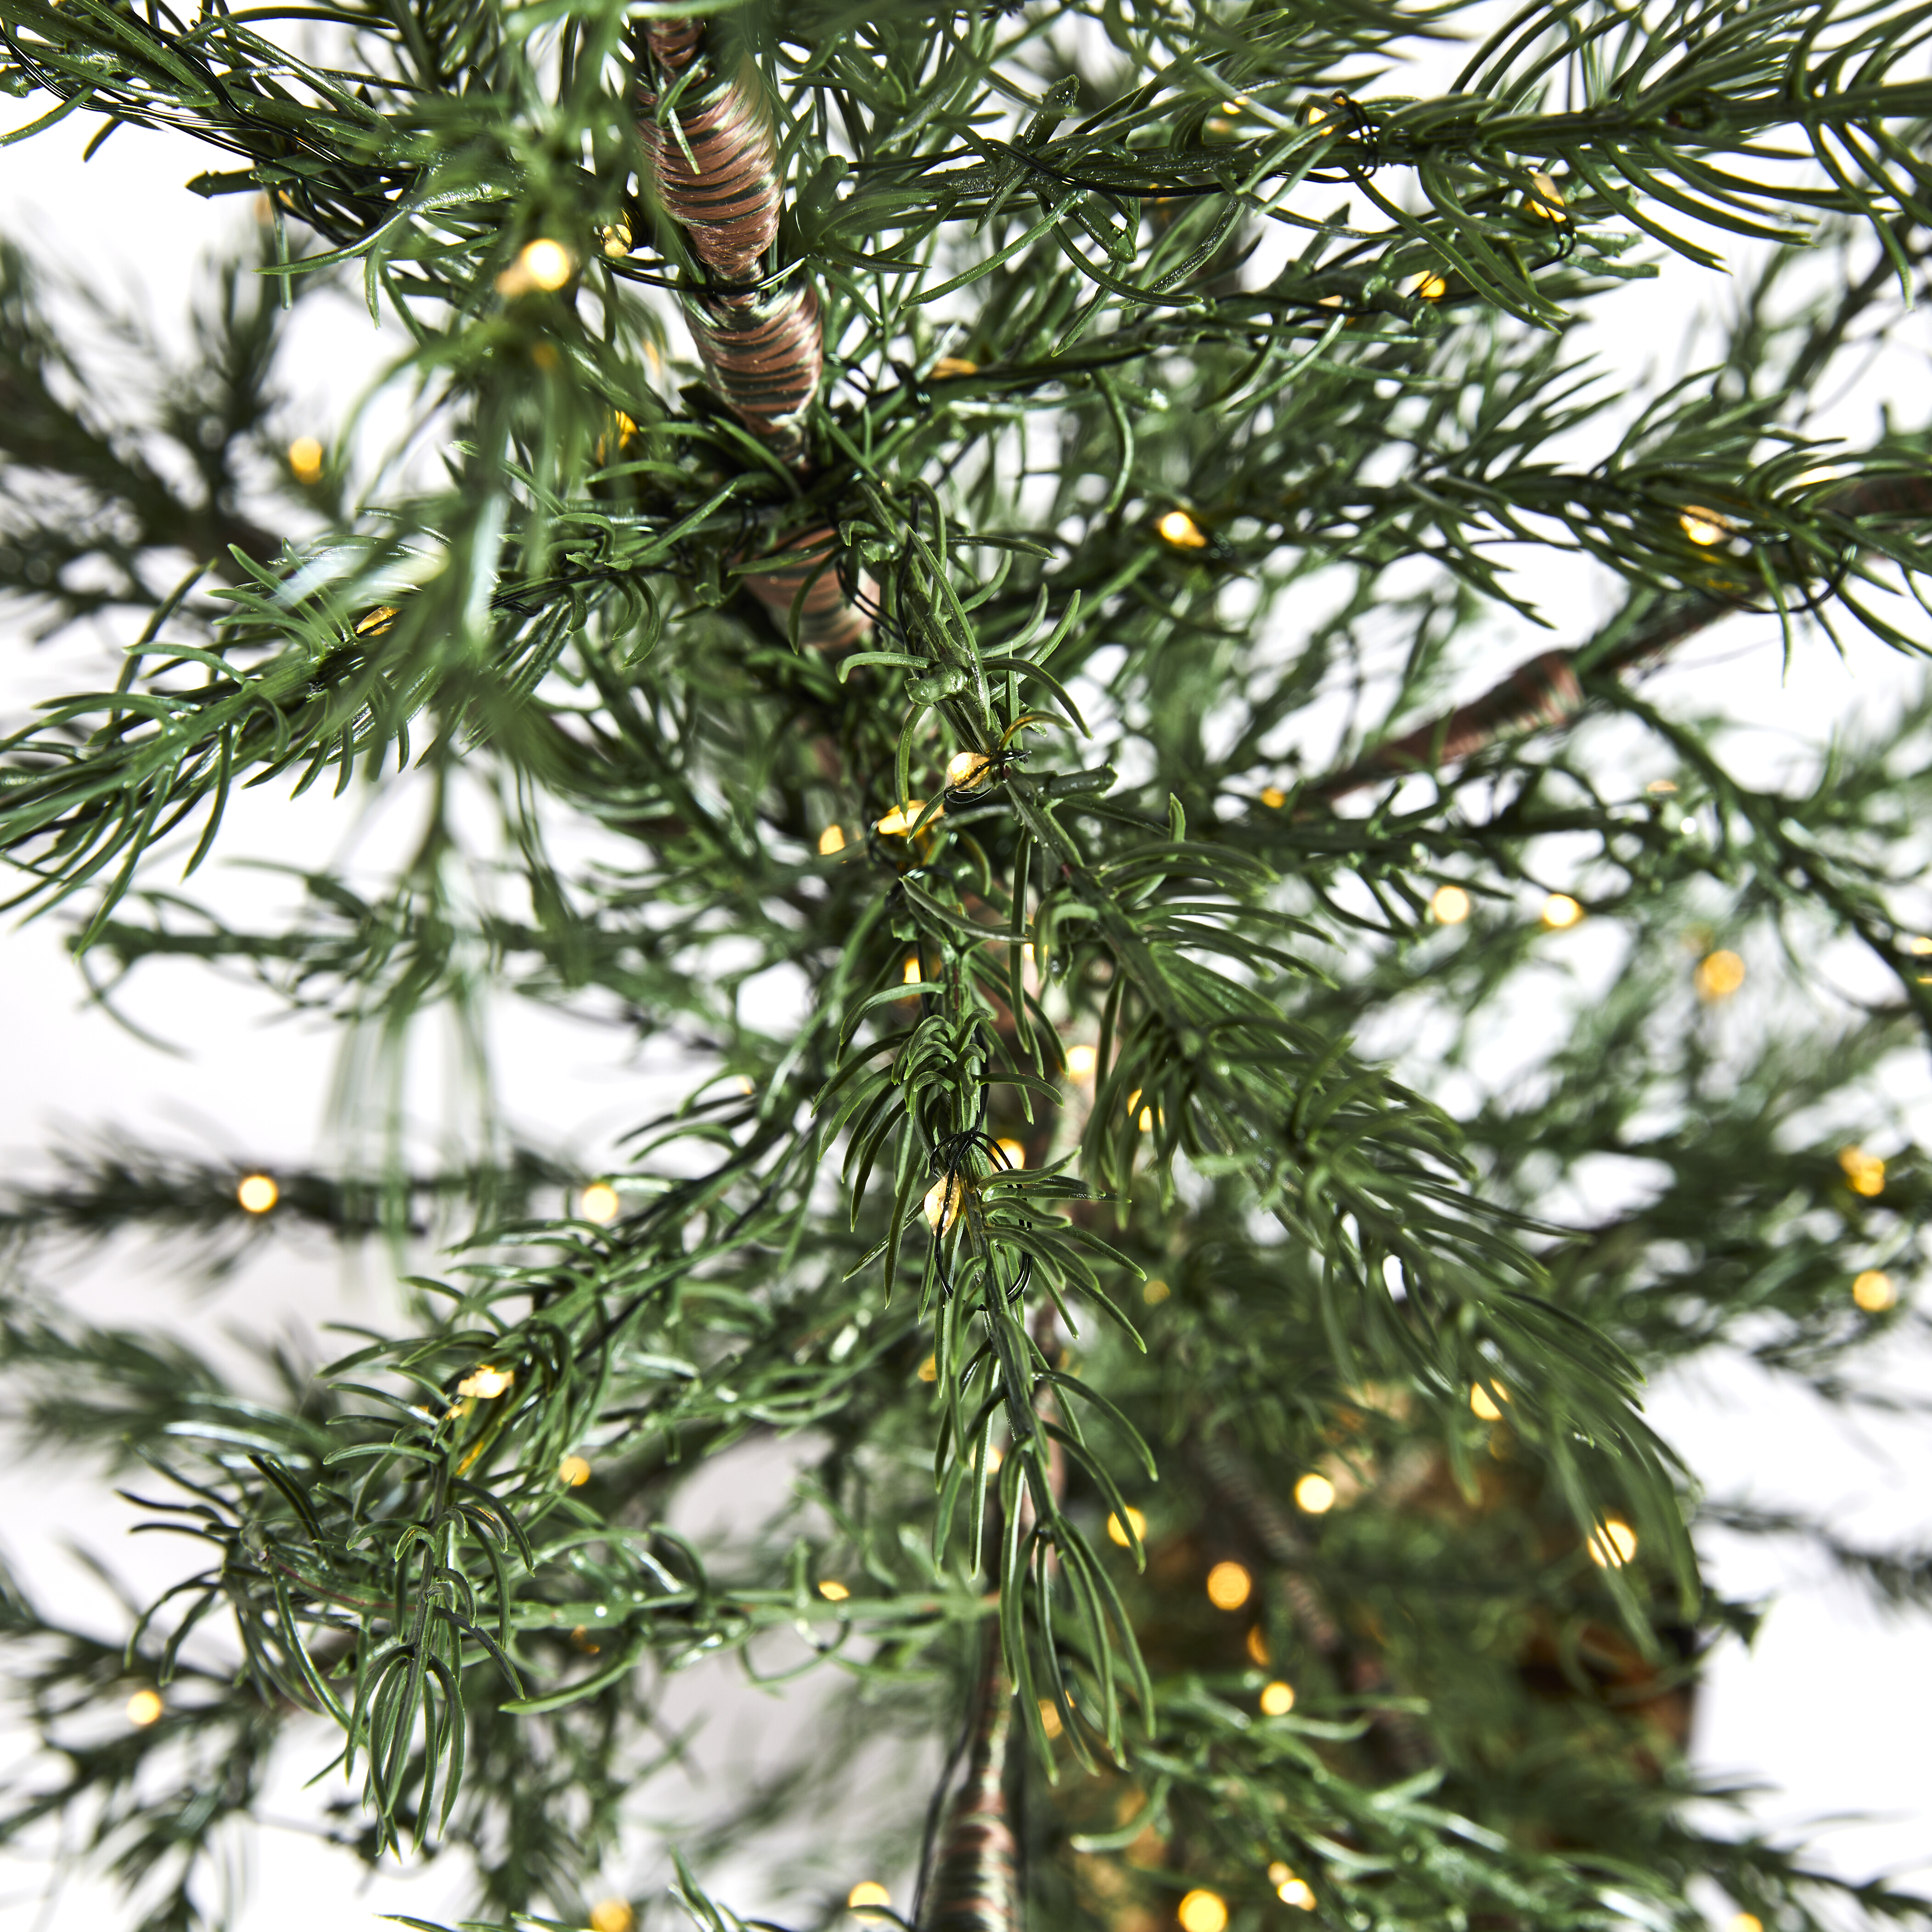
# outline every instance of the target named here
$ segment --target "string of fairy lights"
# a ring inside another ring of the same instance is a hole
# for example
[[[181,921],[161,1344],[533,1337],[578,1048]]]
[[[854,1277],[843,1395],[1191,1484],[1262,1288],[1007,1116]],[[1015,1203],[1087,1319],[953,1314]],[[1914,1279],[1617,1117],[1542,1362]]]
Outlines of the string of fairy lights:
[[[446,1418],[460,1423],[482,1405],[496,1403],[514,1388],[514,1372],[483,1362],[462,1378]],[[1232,1616],[1244,1610],[1254,1597],[1256,1579],[1245,1564],[1224,1558],[1208,1568],[1201,1587],[1215,1610]],[[1604,1516],[1582,1546],[1591,1562],[1600,1568],[1618,1569],[1634,1562],[1639,1546],[1636,1531],[1621,1516]],[[1837,1161],[1847,1190],[1862,1200],[1880,1199],[1886,1186],[1886,1160],[1855,1143],[1840,1150]],[[1220,1892],[1196,1886],[1174,1908],[1181,1932],[1226,1932],[1230,1907]],[[1726,999],[1744,984],[1744,968],[1737,956],[1720,950],[1703,954],[1693,974],[1700,998]],[[1336,1472],[1305,1471],[1291,1486],[1294,1506],[1307,1516],[1322,1516],[1349,1498]],[[1898,1287],[1882,1268],[1861,1269],[1850,1282],[1850,1299],[1864,1315],[1882,1316],[1898,1305]],[[236,1205],[250,1217],[268,1217],[283,1203],[283,1188],[273,1174],[257,1169],[241,1176],[234,1186]],[[957,1173],[940,1180],[924,1198],[924,1216],[941,1236],[958,1221],[970,1184]],[[582,1219],[602,1226],[618,1220],[625,1204],[618,1184],[604,1178],[580,1188],[574,1204]],[[1478,1420],[1506,1430],[1509,1390],[1493,1378],[1471,1384],[1467,1404]],[[1251,1693],[1262,1720],[1284,1720],[1295,1710],[1298,1694],[1292,1682],[1270,1674]],[[1311,1911],[1318,1902],[1312,1886],[1283,1861],[1268,1866],[1268,1884],[1285,1906]],[[897,1918],[887,1888],[870,1879],[853,1886],[846,1904],[860,1920]],[[160,1690],[145,1684],[132,1690],[124,1709],[130,1726],[145,1730],[160,1723],[168,1708]],[[591,1932],[634,1932],[634,1912],[628,1901],[614,1897],[598,1902],[589,1915]],[[1143,1511],[1132,1505],[1106,1521],[1108,1540],[1124,1550],[1144,1542],[1150,1525]],[[1452,926],[1466,920],[1472,908],[1462,888],[1439,887],[1431,910],[1440,923]],[[1551,894],[1541,920],[1551,930],[1564,930],[1581,920],[1582,907],[1568,895]],[[1095,1048],[1076,1042],[1066,1052],[1067,1078],[1076,1087],[1092,1081],[1098,1068]],[[561,1459],[555,1477],[564,1488],[580,1487],[592,1479],[590,1461],[575,1452]],[[814,1586],[820,1599],[835,1612],[852,1599],[852,1588],[836,1577],[821,1576]],[[1245,1649],[1259,1672],[1270,1663],[1265,1631],[1257,1624],[1246,1635]],[[1050,1741],[1062,1734],[1063,1720],[1052,1699],[1040,1702],[1041,1725]],[[1025,1149],[1016,1140],[998,1142],[1000,1156],[1016,1170],[1025,1166]],[[1156,1278],[1144,1284],[1143,1298],[1150,1306],[1168,1298],[1168,1285]],[[1737,1914],[1726,1932],[1763,1932],[1749,1913]],[[937,1357],[928,1354],[916,1371],[922,1383],[937,1380]],[[998,1468],[1001,1450],[993,1443],[984,1448],[989,1473]],[[924,807],[909,801],[901,823],[914,824]],[[1932,940],[1914,940],[1911,950],[1921,957],[1932,953]]]
[[[866,838],[918,841],[946,815],[945,798],[908,797],[855,834],[839,822],[826,824],[816,838],[821,860],[842,862]],[[1748,968],[1738,952],[1702,939],[1690,965],[1690,990],[1706,1006],[1728,1001],[1745,986]],[[1298,1706],[1294,1684],[1272,1672],[1265,1630],[1258,1623],[1247,1632],[1244,1646],[1261,1681],[1248,1680],[1255,1708],[1264,1720],[1288,1719]],[[1304,1472],[1290,1488],[1296,1509],[1318,1517],[1350,1502],[1361,1485],[1340,1467]],[[1207,1568],[1200,1585],[1214,1610],[1232,1616],[1246,1610],[1255,1596],[1256,1579],[1245,1564],[1224,1558]],[[514,1372],[484,1362],[463,1377],[446,1418],[458,1423],[512,1392]],[[1619,1569],[1636,1559],[1640,1539],[1628,1520],[1605,1515],[1583,1540],[1584,1553],[1599,1569]],[[577,1186],[571,1205],[581,1220],[602,1228],[619,1222],[626,1210],[625,1176],[594,1178]],[[921,1204],[926,1223],[941,1238],[958,1224],[976,1184],[956,1171],[936,1181]],[[1885,1158],[1853,1143],[1836,1156],[1845,1189],[1862,1201],[1881,1199],[1887,1186]],[[1220,1892],[1200,1886],[1186,1892],[1174,1909],[1180,1932],[1226,1932],[1231,1907]],[[1859,1269],[1848,1282],[1849,1300],[1862,1315],[1879,1317],[1898,1306],[1899,1286],[1882,1267]],[[1430,921],[1446,931],[1468,925],[1478,914],[1478,896],[1462,884],[1441,882],[1426,901]],[[236,1180],[233,1198],[244,1215],[266,1219],[284,1204],[283,1186],[271,1172],[251,1170]],[[1550,890],[1534,912],[1537,924],[1552,934],[1574,932],[1589,916],[1585,901],[1570,892]],[[1494,1378],[1469,1385],[1468,1408],[1478,1420],[1506,1432],[1510,1392]],[[1279,1859],[1266,1868],[1270,1887],[1285,1906],[1312,1911],[1317,1897],[1306,1879]],[[860,1919],[898,1918],[888,1887],[869,1878],[852,1886],[845,1904]],[[1178,549],[1204,548],[1212,539],[1190,512],[1175,508],[1157,520],[1161,538]],[[982,752],[961,752],[945,767],[945,790],[956,794],[985,783],[993,764]],[[1074,1090],[1091,1086],[1100,1072],[1098,1049],[1089,1041],[1072,1040],[1064,1047],[1065,1082]],[[160,1723],[168,1708],[160,1690],[141,1684],[127,1699],[126,1721],[140,1730]],[[328,456],[313,438],[302,437],[286,452],[290,471],[306,484],[320,481]],[[1107,1516],[1107,1538],[1123,1551],[1144,1544],[1150,1524],[1138,1508]],[[626,1899],[601,1900],[589,1913],[590,1932],[634,1932],[635,1911]],[[558,268],[535,243],[506,275],[523,273],[536,288]],[[590,1460],[574,1452],[559,1462],[555,1479],[566,1489],[582,1487],[593,1475]],[[844,1580],[825,1575],[814,1585],[821,1603],[842,1616],[854,1592]],[[1727,533],[1719,519],[1687,511],[1684,529],[1694,542],[1716,542]],[[934,982],[929,962],[916,951],[900,958],[899,980],[909,989]],[[1920,982],[1932,984],[1932,936],[1900,937],[1904,950],[1928,964]],[[1026,1148],[1015,1138],[992,1143],[1008,1169],[1027,1166]],[[1040,1725],[1050,1741],[1062,1735],[1063,1717],[1051,1699],[1040,1701]],[[1125,1097],[1143,1132],[1159,1125],[1138,1090]],[[1483,917],[1523,916],[1494,895],[1483,895]],[[1258,794],[1264,808],[1282,809],[1289,795],[1270,785]],[[1646,790],[1660,806],[1677,790],[1670,780],[1653,780]],[[1149,1306],[1168,1298],[1168,1285],[1152,1279],[1142,1289]],[[1752,1914],[1737,1913],[1726,1932],[1764,1932]],[[936,1382],[937,1356],[928,1353],[915,1371],[920,1383]],[[998,1468],[1003,1450],[989,1442],[981,1451],[989,1472]],[[1695,821],[1684,817],[1680,830],[1690,836]]]

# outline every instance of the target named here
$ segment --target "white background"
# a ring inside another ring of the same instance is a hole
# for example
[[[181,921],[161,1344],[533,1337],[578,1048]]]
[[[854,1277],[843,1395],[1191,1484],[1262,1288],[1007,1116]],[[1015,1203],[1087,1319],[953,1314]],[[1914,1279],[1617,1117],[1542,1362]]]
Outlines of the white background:
[[[1696,1759],[1708,1774],[1763,1783],[1751,1814],[1780,1834],[1826,1816],[1868,1814],[1813,1831],[1821,1863],[1856,1877],[1888,1869],[1932,1881],[1932,1644],[1923,1625],[1887,1623],[1792,1553],[1718,1538],[1706,1544],[1720,1586],[1736,1594],[1777,1596],[1754,1654],[1724,1648],[1701,1694]],[[266,995],[185,965],[145,968],[126,1010],[181,1049],[171,1057],[143,1046],[86,1000],[52,920],[9,932],[4,957],[5,1100],[0,1141],[16,1172],[38,1168],[56,1131],[122,1124],[137,1137],[239,1160],[297,1163],[325,1152],[332,1042]],[[1870,1542],[1932,1539],[1924,1422],[1911,1417],[1846,1420],[1733,1360],[1655,1390],[1650,1412],[1716,1495],[1829,1510],[1846,1535]],[[178,138],[122,130],[84,170],[78,161],[89,127],[74,123],[0,154],[0,228],[55,260],[107,260],[128,298],[163,338],[179,339],[197,258],[249,218],[245,200],[205,203],[179,184],[220,160]],[[380,1292],[330,1256],[282,1240],[219,1292],[196,1297],[158,1255],[128,1246],[74,1264],[68,1291],[92,1314],[174,1323],[214,1347],[226,1324],[311,1325],[324,1309],[374,1316]],[[600,1165],[616,1133],[653,1110],[664,1071],[628,1063],[620,1036],[516,1006],[495,1016],[497,1074],[512,1124],[526,1138]],[[1771,764],[1840,717],[1891,704],[1906,675],[1894,658],[1862,648],[1844,665],[1816,649],[1784,676],[1774,643],[1702,644],[1700,660],[1655,687],[1664,702],[1702,695],[1758,718]],[[118,1629],[118,1615],[62,1549],[72,1538],[104,1554],[140,1588],[170,1568],[167,1553],[122,1540],[126,1516],[88,1470],[39,1468],[6,1474],[5,1550],[70,1615]],[[263,1834],[242,1925],[250,1932],[345,1932],[382,1909],[442,1916],[452,1902],[446,1880],[386,1876],[365,1886],[350,1862],[291,1830]],[[400,345],[348,304],[308,316],[281,373],[292,395],[286,434],[327,433],[362,382]],[[1624,368],[1675,365],[1693,308],[1724,299],[1713,278],[1674,268],[1661,284],[1613,296],[1594,346]],[[319,863],[342,850],[343,815],[325,798],[291,803],[252,794],[226,832],[224,853]],[[120,1922],[111,1893],[81,1878],[49,1906],[19,1862],[0,1864],[0,1929],[89,1928]],[[1873,398],[1889,388],[1916,422],[1927,393],[1922,330],[1845,404],[1847,434],[1864,433]],[[465,1138],[462,1093],[429,1054],[413,1090],[425,1145]],[[3,680],[8,715],[70,676],[10,642]],[[1901,1394],[1932,1398],[1932,1365],[1917,1344],[1901,1346],[1894,1374]],[[238,908],[272,889],[230,862],[211,887]],[[1528,627],[1472,681],[1472,691],[1526,652]],[[392,825],[372,835],[379,850],[406,830]],[[640,1882],[635,1872],[611,1874],[614,1889]]]

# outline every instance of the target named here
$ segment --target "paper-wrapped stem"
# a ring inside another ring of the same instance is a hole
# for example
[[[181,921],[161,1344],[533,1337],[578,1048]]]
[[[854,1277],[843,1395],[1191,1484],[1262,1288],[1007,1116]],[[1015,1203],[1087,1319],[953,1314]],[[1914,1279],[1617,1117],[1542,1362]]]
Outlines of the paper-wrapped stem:
[[[810,470],[802,421],[823,374],[823,331],[816,296],[802,272],[775,260],[783,196],[775,119],[754,69],[746,62],[730,70],[713,54],[707,22],[696,18],[650,22],[644,28],[638,95],[640,130],[660,206],[681,230],[704,278],[682,290],[682,308],[711,386],[742,424],[799,471]],[[825,569],[807,592],[801,619],[801,641],[825,648],[843,648],[866,634],[869,620],[847,597],[835,569]],[[814,562],[746,578],[746,586],[785,625],[800,584],[817,566]],[[826,529],[787,542],[787,550],[818,544],[829,555],[835,534]]]
[[[832,559],[836,534],[828,528],[819,528],[790,540],[786,548],[802,554],[800,562],[772,570],[755,572],[746,577],[746,585],[770,611],[779,628],[788,632],[800,584],[807,585],[799,610],[799,641],[810,647],[828,650],[844,649],[859,642],[869,632],[869,620],[858,605],[847,598]]]
[[[988,1629],[973,1696],[966,1774],[950,1807],[920,1922],[922,1932],[1016,1932],[1020,1917],[1016,1841],[1010,1823],[1006,1786],[1013,1706],[1013,1689],[1005,1670],[998,1634]]]
[[[704,21],[688,20],[650,22],[643,31],[649,58],[642,80],[640,135],[651,158],[655,185],[664,211],[687,232],[692,252],[721,284],[743,290],[761,279],[766,255],[776,243],[782,206],[776,130],[752,75],[726,75],[710,59]],[[668,83],[682,81],[674,107],[676,130],[658,120],[658,75]]]

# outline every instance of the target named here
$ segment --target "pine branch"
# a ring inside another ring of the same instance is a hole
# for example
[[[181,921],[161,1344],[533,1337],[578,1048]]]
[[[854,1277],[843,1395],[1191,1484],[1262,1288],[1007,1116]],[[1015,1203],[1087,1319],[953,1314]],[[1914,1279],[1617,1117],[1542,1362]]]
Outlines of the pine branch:
[[[195,1270],[210,1283],[226,1278],[270,1234],[287,1232],[291,1222],[342,1242],[426,1237],[445,1229],[453,1209],[463,1203],[484,1203],[492,1220],[514,1223],[532,1212],[541,1193],[562,1190],[574,1176],[555,1158],[518,1148],[504,1160],[428,1174],[348,1176],[306,1168],[274,1170],[272,1213],[249,1210],[236,1197],[238,1181],[268,1172],[261,1164],[204,1160],[160,1152],[117,1136],[104,1135],[94,1147],[56,1148],[59,1178],[46,1185],[12,1184],[0,1190],[0,1244],[16,1252],[63,1240],[104,1241],[135,1230],[168,1238],[198,1236],[190,1252]]]
[[[159,602],[143,578],[156,551],[182,551],[227,584],[245,578],[232,552],[266,566],[280,552],[281,542],[239,508],[238,470],[249,436],[272,401],[268,378],[281,319],[236,262],[225,266],[209,311],[200,318],[200,355],[191,364],[160,372],[136,413],[101,419],[102,384],[46,320],[38,278],[17,248],[0,242],[0,460],[7,464],[6,500],[0,508],[0,588],[54,609],[53,628],[122,604]],[[78,290],[105,326],[153,354],[146,332],[100,309],[91,290]],[[142,445],[143,430],[164,446],[170,462],[159,470]],[[164,471],[185,467],[201,485],[198,500]]]
[[[1745,1504],[1708,1500],[1700,1506],[1700,1519],[1737,1534],[1800,1539],[1842,1574],[1864,1588],[1879,1605],[1894,1614],[1932,1606],[1932,1550],[1924,1546],[1874,1550],[1853,1544],[1834,1533],[1828,1526],[1796,1513],[1766,1510]]]
[[[1312,782],[1302,796],[1328,803],[1372,784],[1465,764],[1493,746],[1573,722],[1587,704],[1586,680],[1615,680],[1626,673],[1651,669],[1680,644],[1714,622],[1750,608],[1733,596],[1706,595],[1678,600],[1675,608],[1628,627],[1620,620],[1595,644],[1544,652],[1525,662],[1485,694],[1371,751],[1333,775]],[[1917,476],[1879,476],[1826,498],[1818,508],[1826,533],[1845,545],[1840,571],[1865,531],[1852,520],[1894,517],[1916,526],[1932,518],[1932,484]],[[1790,621],[1782,587],[1773,583],[1780,621]]]
[[[201,1903],[210,1888],[220,1898],[219,1839],[238,1823],[250,1821],[266,1785],[283,1714],[264,1704],[251,1686],[235,1686],[216,1672],[182,1665],[170,1646],[140,1642],[128,1650],[45,1616],[4,1572],[0,1572],[0,1632],[19,1654],[8,1688],[47,1739],[58,1768],[50,1778],[44,1763],[21,1766],[0,1802],[0,1842],[17,1856],[32,1856],[41,1828],[57,1825],[72,1859],[84,1856],[92,1874],[109,1877],[130,1895],[129,1932],[182,1932],[226,1922]],[[131,1684],[157,1700],[154,1719],[140,1726],[100,1724],[92,1704],[124,1702]],[[176,1695],[164,1702],[152,1686],[174,1683]]]

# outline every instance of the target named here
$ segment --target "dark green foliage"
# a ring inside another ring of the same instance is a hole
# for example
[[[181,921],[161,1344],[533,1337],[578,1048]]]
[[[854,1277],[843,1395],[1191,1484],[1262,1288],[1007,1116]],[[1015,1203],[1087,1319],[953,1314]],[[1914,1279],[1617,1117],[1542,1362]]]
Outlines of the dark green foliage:
[[[827,319],[828,377],[806,424],[811,463],[794,470],[677,370],[644,290],[690,271],[640,182],[623,9],[442,4],[244,16],[4,0],[9,85],[63,110],[185,128],[229,152],[201,190],[265,196],[253,252],[224,269],[190,368],[167,376],[143,428],[188,454],[191,489],[162,481],[9,257],[0,304],[1,586],[58,649],[78,618],[110,618],[125,670],[21,722],[0,748],[0,842],[22,872],[16,902],[58,911],[100,979],[176,957],[242,970],[340,1021],[365,1086],[398,1113],[395,1072],[415,1022],[439,1005],[474,1026],[499,989],[616,1021],[626,1046],[681,1049],[694,1064],[688,1099],[640,1127],[609,1223],[552,1213],[564,1167],[534,1156],[424,1180],[392,1172],[286,1176],[276,1225],[440,1242],[382,1330],[313,1378],[285,1357],[272,1400],[232,1389],[196,1353],[56,1312],[34,1286],[61,1239],[148,1228],[197,1238],[197,1266],[230,1266],[264,1231],[232,1202],[233,1172],[114,1148],[20,1190],[5,1334],[15,1408],[37,1438],[152,1464],[148,1520],[200,1544],[205,1564],[136,1628],[129,1655],[158,1684],[180,1684],[164,1730],[95,1750],[62,1734],[126,1672],[92,1642],[9,1600],[38,1716],[68,1768],[0,1820],[16,1836],[70,1808],[101,1856],[176,1887],[156,1926],[213,1916],[190,1881],[283,1730],[356,1784],[338,1834],[366,1858],[406,1843],[473,1864],[482,1911],[580,1915],[583,1887],[641,1822],[626,1796],[665,1757],[658,1672],[735,1655],[755,1675],[786,1631],[850,1672],[849,1739],[939,1737],[980,1644],[1004,1647],[1035,1776],[1019,1799],[1038,1922],[1144,1931],[1184,1889],[1208,1885],[1239,1932],[1283,1911],[1271,1863],[1352,1930],[1701,1922],[1688,1888],[1700,1876],[1786,1932],[1836,1910],[1834,1888],[1784,1852],[1718,1835],[1693,1808],[1682,1724],[1702,1652],[1753,1613],[1699,1576],[1694,1477],[1651,1432],[1641,1384],[1688,1354],[1741,1346],[1836,1397],[1862,1388],[1862,1352],[1916,1317],[1858,1312],[1856,1274],[1881,1266],[1910,1291],[1931,1196],[1919,1152],[1868,1120],[1888,1061],[1918,1051],[1929,1000],[1910,918],[1927,782],[1923,707],[1783,786],[1744,782],[1723,718],[1684,717],[1630,681],[1678,640],[1738,610],[1808,652],[1834,626],[1916,650],[1904,598],[1923,597],[1928,424],[1903,412],[1868,447],[1822,437],[1814,400],[1875,336],[1882,342],[1931,245],[1924,24],[1899,7],[1530,7],[1469,61],[1456,90],[1430,100],[1397,91],[1439,20],[1347,1],[1173,10],[1107,4],[938,14],[895,5],[746,8],[713,22],[779,103],[788,196],[780,249],[814,276]],[[305,482],[275,453],[277,299],[358,275],[371,310],[407,330],[418,424],[451,434],[445,475],[364,503],[346,457]],[[395,876],[376,887],[307,875],[301,914],[273,929],[202,908],[162,868],[212,850],[236,786],[416,788],[424,829]],[[1510,572],[1523,543],[1608,568],[1619,601],[1590,634],[1568,630],[1574,729],[1490,734],[1400,784],[1372,758],[1433,709],[1515,662],[1481,642],[1498,616],[1575,623]],[[1628,395],[1583,362],[1572,315],[1649,272],[1693,216],[1763,250],[1714,366]],[[797,648],[742,587],[754,565],[829,525],[850,596],[876,601],[866,646],[837,658]],[[782,1444],[800,1479],[792,1502],[718,1547],[667,1526],[682,1487],[735,1449]],[[722,1800],[694,1856],[741,1852],[822,1798],[808,1756]],[[1244,1628],[1202,1608],[1208,1562],[1239,1559],[1258,1580],[1257,1642],[1298,1687],[1294,1714],[1262,1720]],[[1845,936],[1895,982],[1863,1013],[1772,998]],[[1573,891],[1616,958],[1601,983],[1556,990],[1536,902]],[[1514,1014],[1542,1005],[1566,1030],[1507,1089],[1451,1106]],[[1566,1220],[1562,1202],[1593,1162],[1644,1162],[1654,1180],[1614,1211]],[[1750,1045],[1690,975],[1714,946],[1747,954]],[[143,1753],[176,1738],[212,1755],[173,1801],[136,1802]],[[1923,1556],[1832,1552],[1900,1603],[1924,1594]],[[556,290],[504,278],[537,238],[577,258]],[[1285,1500],[1318,1468],[1344,1506],[1305,1520]],[[923,1794],[883,1817],[881,1842],[910,1852]],[[232,1676],[188,1670],[183,1640],[229,1644]],[[1862,1193],[1843,1157],[1862,1132],[1886,1162]],[[1922,1903],[1869,1887],[1868,1912],[1922,1918]],[[1431,922],[1431,894],[1470,896],[1468,924]],[[1472,1387],[1508,1403],[1505,1423],[1472,1416]]]

